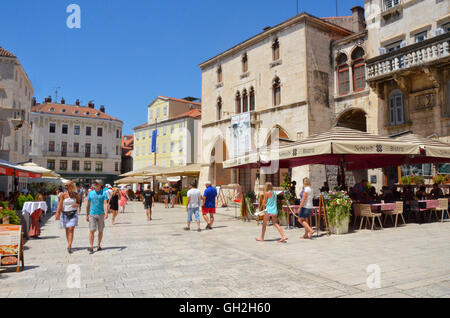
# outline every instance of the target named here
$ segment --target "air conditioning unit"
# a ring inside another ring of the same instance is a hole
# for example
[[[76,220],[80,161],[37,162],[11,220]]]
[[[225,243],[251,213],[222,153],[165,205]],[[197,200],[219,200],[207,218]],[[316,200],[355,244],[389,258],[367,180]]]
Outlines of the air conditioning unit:
[[[387,53],[387,49],[384,47],[382,47],[378,49],[379,53],[379,55],[382,55]]]
[[[437,36],[444,34],[444,29],[441,27],[438,28],[434,30],[434,35]]]
[[[400,48],[406,47],[408,44],[407,40],[403,40],[400,44]]]

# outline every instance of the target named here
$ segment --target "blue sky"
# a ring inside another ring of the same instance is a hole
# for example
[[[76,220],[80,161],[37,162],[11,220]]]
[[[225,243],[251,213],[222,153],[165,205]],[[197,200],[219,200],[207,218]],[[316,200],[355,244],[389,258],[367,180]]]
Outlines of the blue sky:
[[[147,106],[156,96],[161,95],[182,98],[186,96],[201,97],[201,73],[198,67],[200,63],[233,46],[261,32],[265,26],[273,26],[295,15],[297,8],[296,0],[228,0],[224,1],[202,0],[181,1],[127,0],[0,0],[0,45],[18,56],[32,82],[37,100],[41,103],[45,96],[54,96],[55,87],[60,87],[58,95],[66,99],[66,103],[73,104],[78,97],[84,105],[93,99],[97,107],[105,105],[107,113],[124,121],[124,134],[132,134],[132,128],[145,122]],[[336,0],[299,0],[300,10],[319,17],[336,16]],[[66,25],[67,16],[66,9],[71,2],[81,7],[81,29],[69,29]],[[356,5],[363,5],[363,0],[339,0],[338,15],[351,15],[350,8]]]

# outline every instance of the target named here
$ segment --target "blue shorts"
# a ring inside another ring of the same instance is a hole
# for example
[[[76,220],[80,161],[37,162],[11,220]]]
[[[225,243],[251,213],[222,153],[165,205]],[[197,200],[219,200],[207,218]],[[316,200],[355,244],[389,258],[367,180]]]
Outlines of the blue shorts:
[[[305,207],[301,208],[299,215],[299,218],[308,218],[310,217],[313,210],[314,209],[303,208]]]
[[[196,221],[200,221],[199,213],[199,209],[198,207],[196,208],[188,208],[188,217],[187,222],[192,222],[192,217],[193,213],[195,215],[195,219]]]

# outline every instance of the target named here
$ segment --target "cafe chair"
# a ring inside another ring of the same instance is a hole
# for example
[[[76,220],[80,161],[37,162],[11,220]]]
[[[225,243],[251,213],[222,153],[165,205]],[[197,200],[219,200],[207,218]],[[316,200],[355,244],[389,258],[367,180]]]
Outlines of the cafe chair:
[[[390,216],[392,223],[393,224],[394,224],[393,219],[394,214],[395,216],[395,227],[397,227],[398,221],[398,216],[400,215],[402,219],[404,224],[406,224],[403,214],[403,202],[401,201],[397,201],[395,210],[389,211],[383,211],[383,212],[385,215],[385,225],[386,223],[387,216]]]
[[[361,215],[360,204],[356,204],[356,202],[353,206],[353,209],[354,223],[353,222],[354,229],[357,225],[357,218],[362,216]]]
[[[440,207],[435,209],[436,212],[441,212],[442,214],[442,220],[440,221],[444,222],[444,217],[446,212],[449,217],[450,217],[450,215],[448,209],[448,199],[446,198],[442,198],[444,199],[438,199]]]
[[[373,230],[375,222],[375,218],[377,218],[381,227],[383,230],[383,226],[381,220],[382,213],[376,213],[372,212],[372,209],[370,204],[360,204],[360,212],[361,220],[360,229],[361,231],[363,221],[366,219],[366,227],[367,225],[367,221],[372,218],[372,225],[371,230]]]

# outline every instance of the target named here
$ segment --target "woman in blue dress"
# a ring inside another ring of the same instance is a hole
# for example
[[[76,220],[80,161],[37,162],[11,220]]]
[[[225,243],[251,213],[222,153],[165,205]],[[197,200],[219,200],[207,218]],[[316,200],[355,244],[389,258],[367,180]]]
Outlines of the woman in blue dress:
[[[268,221],[272,218],[273,225],[276,227],[282,237],[278,242],[285,242],[287,239],[284,234],[278,222],[277,217],[278,213],[277,200],[277,195],[272,191],[273,187],[271,183],[269,182],[265,184],[264,193],[264,201],[263,205],[265,206],[265,213],[263,221],[261,237],[255,239],[258,241],[264,241],[264,238]]]

